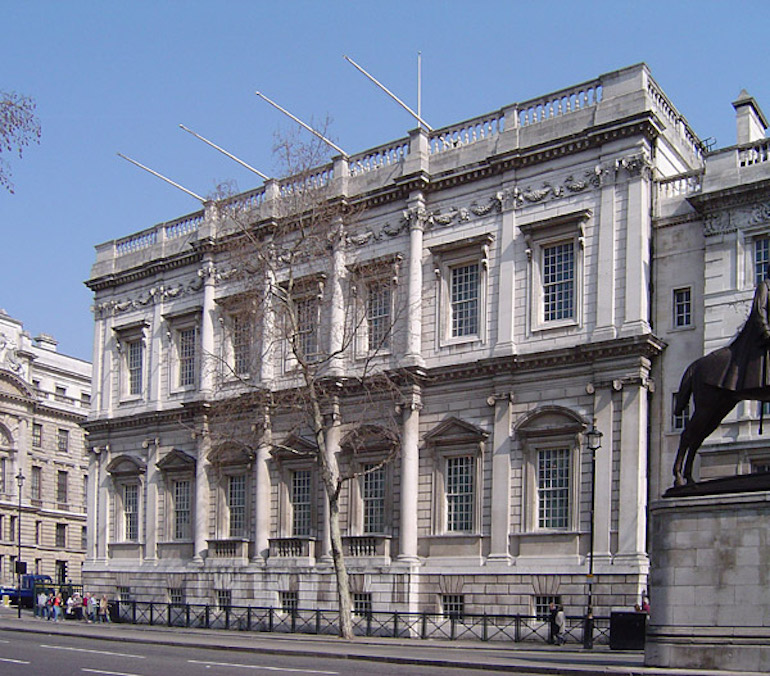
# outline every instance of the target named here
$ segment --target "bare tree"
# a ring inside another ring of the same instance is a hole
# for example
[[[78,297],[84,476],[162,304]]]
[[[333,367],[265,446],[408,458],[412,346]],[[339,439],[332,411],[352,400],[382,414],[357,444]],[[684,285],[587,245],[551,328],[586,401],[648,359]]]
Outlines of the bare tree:
[[[366,264],[365,274],[345,254],[349,235],[362,208],[348,201],[333,179],[333,168],[320,142],[303,143],[292,137],[280,137],[275,148],[289,177],[272,185],[272,199],[262,205],[257,220],[247,200],[238,195],[218,198],[217,266],[233,288],[232,336],[237,354],[215,358],[220,374],[238,382],[238,396],[220,394],[212,409],[212,431],[224,438],[255,433],[281,453],[310,458],[317,466],[328,507],[329,536],[340,612],[340,635],[353,638],[353,604],[343,548],[340,507],[342,487],[352,479],[378,471],[395,456],[399,447],[396,415],[401,396],[401,379],[391,360],[390,346],[398,339],[398,256]],[[279,419],[284,439],[310,439],[308,444],[285,443],[282,447],[273,440],[273,426]],[[256,361],[245,369],[240,345],[250,345]],[[357,453],[377,448],[375,462],[357,462]],[[245,410],[256,416],[253,426],[243,425]],[[260,378],[241,378],[243,373],[259,369]],[[376,304],[383,312],[371,311]]]
[[[11,173],[10,165],[6,159],[2,157],[2,153],[10,152],[15,153],[21,158],[23,153],[23,149],[33,143],[38,143],[41,135],[41,126],[35,112],[36,105],[33,99],[15,92],[0,92],[0,185],[4,186],[10,193],[14,192],[12,183],[10,179]]]

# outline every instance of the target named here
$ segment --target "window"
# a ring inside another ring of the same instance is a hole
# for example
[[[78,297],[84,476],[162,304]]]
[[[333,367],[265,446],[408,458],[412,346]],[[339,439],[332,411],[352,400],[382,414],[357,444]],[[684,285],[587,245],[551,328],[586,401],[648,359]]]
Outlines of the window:
[[[557,216],[549,219],[521,224],[519,228],[524,235],[527,247],[526,251],[530,269],[527,281],[530,301],[530,326],[533,331],[545,330],[578,324],[581,318],[581,297],[582,244],[584,240],[584,223],[591,215],[591,211],[583,210]]]
[[[55,542],[58,549],[66,549],[67,544],[66,541],[66,532],[67,528],[66,524],[56,524],[56,538]]]
[[[279,593],[282,612],[293,615],[297,613],[298,607],[298,593],[295,591],[280,591]]]
[[[292,473],[291,482],[292,531],[292,536],[309,536],[311,532],[311,509],[312,483],[311,485],[312,473],[310,470],[297,470]]]
[[[195,327],[183,328],[178,331],[177,338],[178,366],[178,386],[181,388],[193,387],[196,382],[196,371],[197,361],[196,357],[197,337],[197,331]]]
[[[82,392],[81,395],[80,404],[82,408],[90,408],[91,401],[91,397],[90,393]]]
[[[125,602],[127,603],[132,600],[131,589],[129,586],[118,586],[117,591],[118,599],[121,603]]]
[[[35,521],[35,544],[40,545],[42,541],[42,521]]]
[[[12,542],[17,542],[17,532],[18,516],[12,515],[9,521],[9,535],[8,540]]]
[[[143,371],[143,344],[141,340],[133,340],[127,344],[128,353],[127,358],[128,388],[128,394],[132,396],[140,396],[142,393]]]
[[[765,237],[754,240],[754,258],[755,286],[768,277],[768,267],[770,264],[770,238]]]
[[[383,533],[385,529],[385,503],[386,495],[385,470],[384,466],[377,467],[371,464],[364,466],[364,473],[361,479],[361,494],[363,510],[363,534]]]
[[[84,550],[88,549],[87,548],[87,527],[85,526],[81,526],[81,531],[80,548]]]
[[[179,540],[186,540],[190,538],[191,534],[191,482],[187,480],[174,481],[174,539]]]
[[[246,509],[246,478],[243,474],[228,477],[228,498],[229,520],[229,537],[244,537],[246,529],[245,523]]]
[[[378,282],[372,281],[367,285],[366,312],[367,352],[386,351],[390,349],[390,339],[392,324],[391,316],[392,312],[392,292],[390,280],[379,280]]]
[[[372,613],[372,601],[370,592],[357,592],[352,594],[353,606],[353,615],[360,617],[369,617]]]
[[[57,431],[57,450],[64,453],[68,452],[69,440],[69,431],[65,429],[59,428]]]
[[[0,460],[0,493],[6,493],[7,485],[7,459],[3,457]]]
[[[561,605],[561,596],[555,595],[536,595],[533,599],[533,609],[535,617],[540,621],[548,621],[550,618],[550,607],[551,603],[555,604],[557,607]]]
[[[431,248],[434,262],[434,270],[438,283],[438,338],[440,346],[479,340],[485,340],[487,271],[489,264],[489,246],[493,240],[492,235],[482,235],[463,240],[435,246]]]
[[[31,469],[31,473],[30,496],[31,500],[40,502],[42,494],[41,484],[42,468],[38,466],[33,466]]]
[[[66,387],[57,385],[55,388],[55,401],[60,402],[67,402],[67,392]]]
[[[543,317],[545,322],[550,322],[574,318],[574,291],[575,273],[574,246],[572,242],[567,242],[544,247],[542,251],[543,303]]]
[[[672,397],[672,427],[673,431],[681,432],[685,428],[690,416],[690,403],[689,401],[682,412],[678,415],[673,412],[676,406],[676,399],[678,393],[674,393]]]
[[[688,286],[684,288],[674,289],[673,294],[673,324],[674,328],[681,328],[690,327],[692,324],[691,290]]]
[[[449,618],[461,620],[464,616],[465,602],[465,598],[463,594],[441,594],[441,603],[442,613],[445,618]]]
[[[565,448],[539,450],[538,455],[538,472],[537,479],[538,501],[538,528],[543,529],[565,529],[569,527],[570,505],[569,495],[570,481],[570,450]]]
[[[32,446],[35,448],[42,448],[42,442],[43,428],[42,424],[33,423],[32,428]]]
[[[451,268],[450,275],[450,291],[451,337],[456,338],[478,335],[480,282],[479,263],[474,263]]]
[[[139,506],[138,499],[138,484],[127,484],[123,486],[124,536],[125,541],[134,541],[138,540],[138,510]]]
[[[425,435],[426,451],[434,456],[434,516],[433,529],[436,534],[457,533],[479,533],[479,525],[481,486],[479,482],[484,443],[489,434],[478,428],[457,418],[449,418]]]
[[[167,592],[168,594],[168,599],[170,604],[179,605],[185,605],[185,593],[183,588],[168,588]]]
[[[251,367],[252,333],[250,317],[244,313],[230,316],[231,330],[232,367],[236,375],[249,375]]]
[[[61,508],[68,503],[68,471],[59,470],[57,473],[57,480],[56,499]]]
[[[220,609],[225,609],[230,607],[232,603],[232,591],[229,589],[216,589],[216,597],[217,607]]]
[[[297,354],[300,358],[311,361],[318,357],[319,352],[318,341],[318,303],[316,297],[309,297],[307,298],[299,299],[295,301],[295,306],[297,318],[297,335],[294,343]]]
[[[467,532],[473,530],[474,522],[474,469],[475,459],[470,456],[447,457],[446,466],[446,527],[448,532]]]

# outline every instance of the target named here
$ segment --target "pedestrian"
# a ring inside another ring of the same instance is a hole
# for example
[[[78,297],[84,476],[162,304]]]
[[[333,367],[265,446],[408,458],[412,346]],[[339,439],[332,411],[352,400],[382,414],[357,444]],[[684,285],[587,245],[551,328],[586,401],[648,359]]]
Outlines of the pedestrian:
[[[563,608],[563,606],[559,605],[555,617],[555,623],[556,627],[555,640],[557,645],[563,645],[566,641],[565,633],[566,623],[566,617]]]
[[[53,592],[49,592],[48,597],[46,603],[46,620],[51,621],[54,617],[54,596]]]
[[[99,611],[100,621],[106,623],[110,623],[109,610],[108,600],[106,595],[103,595],[100,602],[99,607]]]
[[[42,619],[47,616],[46,607],[47,597],[45,591],[41,590],[37,595],[36,606],[36,616]]]
[[[647,596],[643,596],[642,601],[641,608],[642,612],[643,612],[649,615],[650,611],[650,605],[649,600]]]
[[[89,600],[89,617],[90,621],[94,622],[98,621],[99,600],[96,594],[92,593]]]
[[[549,634],[548,641],[550,644],[554,644],[556,640],[558,629],[556,622],[556,617],[558,610],[554,601],[549,604]]]
[[[61,617],[63,602],[60,592],[55,595],[53,602],[53,608],[54,622],[61,622]]]

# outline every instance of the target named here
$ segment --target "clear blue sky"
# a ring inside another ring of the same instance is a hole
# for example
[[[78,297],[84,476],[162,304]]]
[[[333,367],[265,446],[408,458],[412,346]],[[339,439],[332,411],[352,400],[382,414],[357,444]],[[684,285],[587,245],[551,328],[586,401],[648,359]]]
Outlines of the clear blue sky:
[[[90,360],[92,347],[91,294],[85,286],[97,244],[197,210],[198,202],[115,156],[121,151],[205,196],[221,181],[234,180],[241,190],[257,186],[260,179],[177,128],[183,123],[271,175],[277,166],[272,155],[274,132],[291,124],[253,94],[258,89],[308,121],[330,116],[334,138],[350,154],[402,137],[416,125],[411,118],[341,58],[346,53],[416,107],[416,54],[423,52],[423,115],[436,129],[642,61],[701,138],[715,136],[720,147],[736,142],[732,102],[744,87],[770,115],[769,43],[770,3],[742,1],[513,1],[458,0],[266,2],[256,0],[89,2],[76,1],[0,0],[2,22],[0,90],[14,90],[36,98],[43,129],[41,144],[28,150],[22,160],[11,158],[16,195],[0,190],[0,307],[24,323],[29,333],[51,332],[59,341],[59,351]]]

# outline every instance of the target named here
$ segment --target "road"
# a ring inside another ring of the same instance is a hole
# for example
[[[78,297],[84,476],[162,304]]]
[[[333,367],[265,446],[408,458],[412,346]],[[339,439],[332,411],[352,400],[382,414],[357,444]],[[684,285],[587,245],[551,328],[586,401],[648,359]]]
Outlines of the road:
[[[411,664],[407,665],[330,657],[271,654],[255,652],[226,651],[201,647],[185,647],[135,643],[53,634],[49,635],[0,630],[0,673],[4,676],[71,676],[75,674],[113,676],[196,676],[264,674],[303,676],[360,676],[366,674],[387,676],[394,675],[419,675],[432,676],[469,673],[467,667],[436,666]],[[486,670],[478,673],[494,675],[511,672]]]

